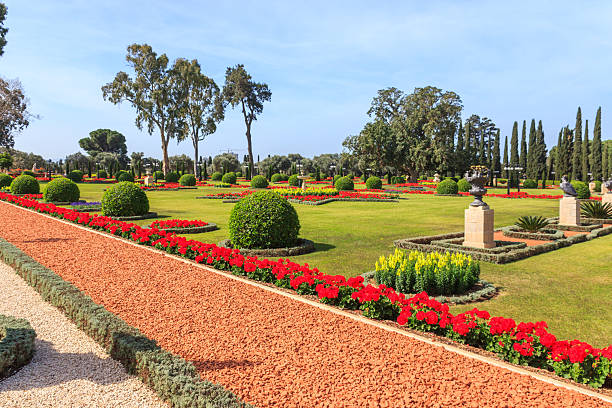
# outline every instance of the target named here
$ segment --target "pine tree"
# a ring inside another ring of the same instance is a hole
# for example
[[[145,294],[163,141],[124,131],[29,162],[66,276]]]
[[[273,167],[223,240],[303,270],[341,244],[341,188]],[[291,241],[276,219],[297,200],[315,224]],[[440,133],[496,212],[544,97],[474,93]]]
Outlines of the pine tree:
[[[584,140],[582,144],[582,181],[589,182],[588,174],[590,170],[590,148],[588,136],[588,118],[585,122]]]
[[[520,157],[519,161],[520,165],[523,169],[522,172],[525,172],[527,169],[527,157],[528,151],[527,153],[526,131],[526,121],[524,120],[523,122],[521,140],[521,146]]]
[[[582,128],[581,109],[579,106],[578,109],[576,119],[576,123],[574,133],[573,159],[572,168],[572,179],[577,180],[582,180]]]
[[[497,178],[500,173],[501,168],[500,157],[500,131],[498,128],[496,135],[494,143],[491,173],[491,177],[495,176]]]
[[[518,127],[518,124],[515,120],[513,127],[511,139],[510,162],[511,167],[518,167],[520,162],[519,155]],[[512,171],[511,174],[512,184],[511,182],[510,187],[514,187],[518,186],[518,177],[516,171]]]
[[[509,179],[508,178],[508,171],[504,169],[510,165],[509,164],[508,159],[508,138],[509,137],[505,136],[505,143],[503,160],[503,164],[504,170],[503,171],[503,178]]]
[[[601,107],[599,107],[597,113],[595,121],[594,132],[593,137],[592,156],[591,171],[593,180],[601,180],[602,174],[602,163],[601,130]]]
[[[533,179],[537,179],[539,175],[537,172],[536,153],[537,149],[536,142],[537,144],[536,135],[536,130],[535,119],[532,119],[530,127],[529,136],[529,140],[527,156],[527,162],[526,171],[527,177]]]

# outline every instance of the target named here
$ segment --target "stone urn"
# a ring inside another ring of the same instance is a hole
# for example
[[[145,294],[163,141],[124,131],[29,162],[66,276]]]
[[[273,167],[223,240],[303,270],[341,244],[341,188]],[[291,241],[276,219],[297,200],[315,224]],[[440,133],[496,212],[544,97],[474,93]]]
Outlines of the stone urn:
[[[488,173],[487,169],[477,169],[472,171],[472,173],[466,172],[465,177],[467,181],[471,184],[471,188],[468,192],[475,197],[475,199],[471,204],[470,202],[470,206],[475,207],[489,207],[481,198],[486,194],[486,190],[485,185],[488,180]]]

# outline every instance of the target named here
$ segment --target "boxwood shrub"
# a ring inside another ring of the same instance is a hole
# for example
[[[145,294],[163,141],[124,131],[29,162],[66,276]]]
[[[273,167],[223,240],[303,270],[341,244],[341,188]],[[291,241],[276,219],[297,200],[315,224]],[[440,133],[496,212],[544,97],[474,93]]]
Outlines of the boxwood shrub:
[[[49,182],[43,192],[43,200],[50,202],[76,202],[80,197],[80,190],[76,183],[66,178],[62,177],[60,178],[56,178]]]
[[[164,180],[165,176],[163,172],[158,170],[153,173],[153,176],[155,180]]]
[[[394,184],[402,184],[406,182],[405,178],[402,176],[393,176],[391,179],[391,183]]]
[[[457,194],[458,192],[458,183],[451,179],[446,179],[438,183],[437,189],[437,193],[440,194]]]
[[[471,185],[464,177],[457,182],[458,190],[460,192],[469,192],[470,188],[471,190]]]
[[[293,174],[295,175],[291,175],[288,179],[288,184],[291,186],[299,187],[300,185],[300,180],[299,180],[297,175]]]
[[[252,178],[251,183],[251,187],[256,188],[267,188],[268,186],[268,182],[266,178],[261,175],[257,175]]]
[[[13,181],[13,178],[7,174],[3,173],[0,173],[0,188],[4,187],[8,187],[10,186],[12,181]]]
[[[108,176],[106,171],[104,170],[99,170],[97,174],[97,178],[104,179],[106,179]]]
[[[283,180],[283,178],[281,174],[280,173],[276,173],[271,176],[271,182],[278,182]]]
[[[595,191],[599,193],[600,192],[601,192],[602,185],[602,181],[598,180],[593,181],[595,182]]]
[[[185,174],[181,176],[179,180],[179,184],[182,186],[195,186],[196,184],[196,179],[194,175],[192,174]]]
[[[36,177],[36,175],[33,171],[29,170],[25,170],[23,171],[22,171],[21,175],[28,175],[34,177]]]
[[[236,248],[261,249],[291,247],[296,245],[300,226],[297,213],[291,204],[277,193],[270,191],[259,191],[241,199],[232,209],[229,220],[229,228],[231,244]]]
[[[587,184],[583,182],[579,181],[572,181],[571,183],[576,191],[578,195],[576,196],[580,199],[586,199],[590,198],[590,190]]]
[[[40,186],[38,181],[34,177],[27,175],[21,175],[12,180],[10,187],[11,193],[16,194],[40,194]]]
[[[83,172],[79,170],[72,170],[67,176],[69,179],[76,183],[82,182],[83,176]]]
[[[0,380],[10,375],[15,371],[30,362],[34,353],[34,342],[36,333],[27,320],[16,318],[10,316],[0,315]]]
[[[132,174],[130,172],[123,170],[121,170],[117,172],[115,176],[117,181],[121,182],[124,181],[130,182],[134,182],[134,178]]]
[[[343,176],[345,177],[340,177],[335,183],[335,188],[340,191],[347,191],[354,190],[354,183],[352,179],[347,176]]]
[[[211,180],[214,181],[221,181],[222,177],[222,174],[219,172],[214,172],[211,176]]]
[[[378,177],[374,176],[370,176],[366,181],[366,187],[369,189],[381,189],[382,187],[382,180]]]
[[[145,192],[135,184],[130,182],[119,182],[106,190],[103,195],[101,202],[102,214],[106,216],[139,216],[148,213],[149,209],[149,202]]]
[[[223,175],[222,180],[223,183],[232,184],[236,184],[237,178],[236,174],[233,172],[228,172]]]
[[[165,181],[169,183],[177,183],[179,179],[179,175],[175,172],[169,172],[165,177]]]
[[[531,179],[525,179],[523,182],[523,187],[526,188],[537,188],[537,183],[535,180]]]

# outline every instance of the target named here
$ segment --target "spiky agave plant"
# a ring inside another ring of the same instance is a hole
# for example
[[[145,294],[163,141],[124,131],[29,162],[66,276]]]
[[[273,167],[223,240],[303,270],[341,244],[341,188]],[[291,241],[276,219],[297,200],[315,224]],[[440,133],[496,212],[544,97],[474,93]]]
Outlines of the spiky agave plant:
[[[589,201],[582,202],[581,206],[581,210],[582,216],[589,218],[603,219],[612,218],[612,205],[609,203],[603,203],[599,201]]]
[[[541,216],[520,216],[515,225],[523,230],[534,233],[544,228],[549,225],[549,221],[545,218]]]

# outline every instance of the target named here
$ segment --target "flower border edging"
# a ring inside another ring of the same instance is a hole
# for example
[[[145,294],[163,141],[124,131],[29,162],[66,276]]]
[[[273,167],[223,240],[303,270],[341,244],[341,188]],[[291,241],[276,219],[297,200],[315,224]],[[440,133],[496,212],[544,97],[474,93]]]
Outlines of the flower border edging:
[[[36,335],[35,331],[27,320],[4,315],[0,315],[0,380],[8,377],[30,362],[34,354],[35,349],[34,342]]]
[[[303,238],[298,238],[298,245],[293,247],[264,249],[246,249],[242,248],[238,250],[245,256],[269,256],[274,257],[295,256],[310,253],[315,251],[314,242]],[[225,239],[218,243],[220,247],[232,249],[231,243],[230,239]]]

